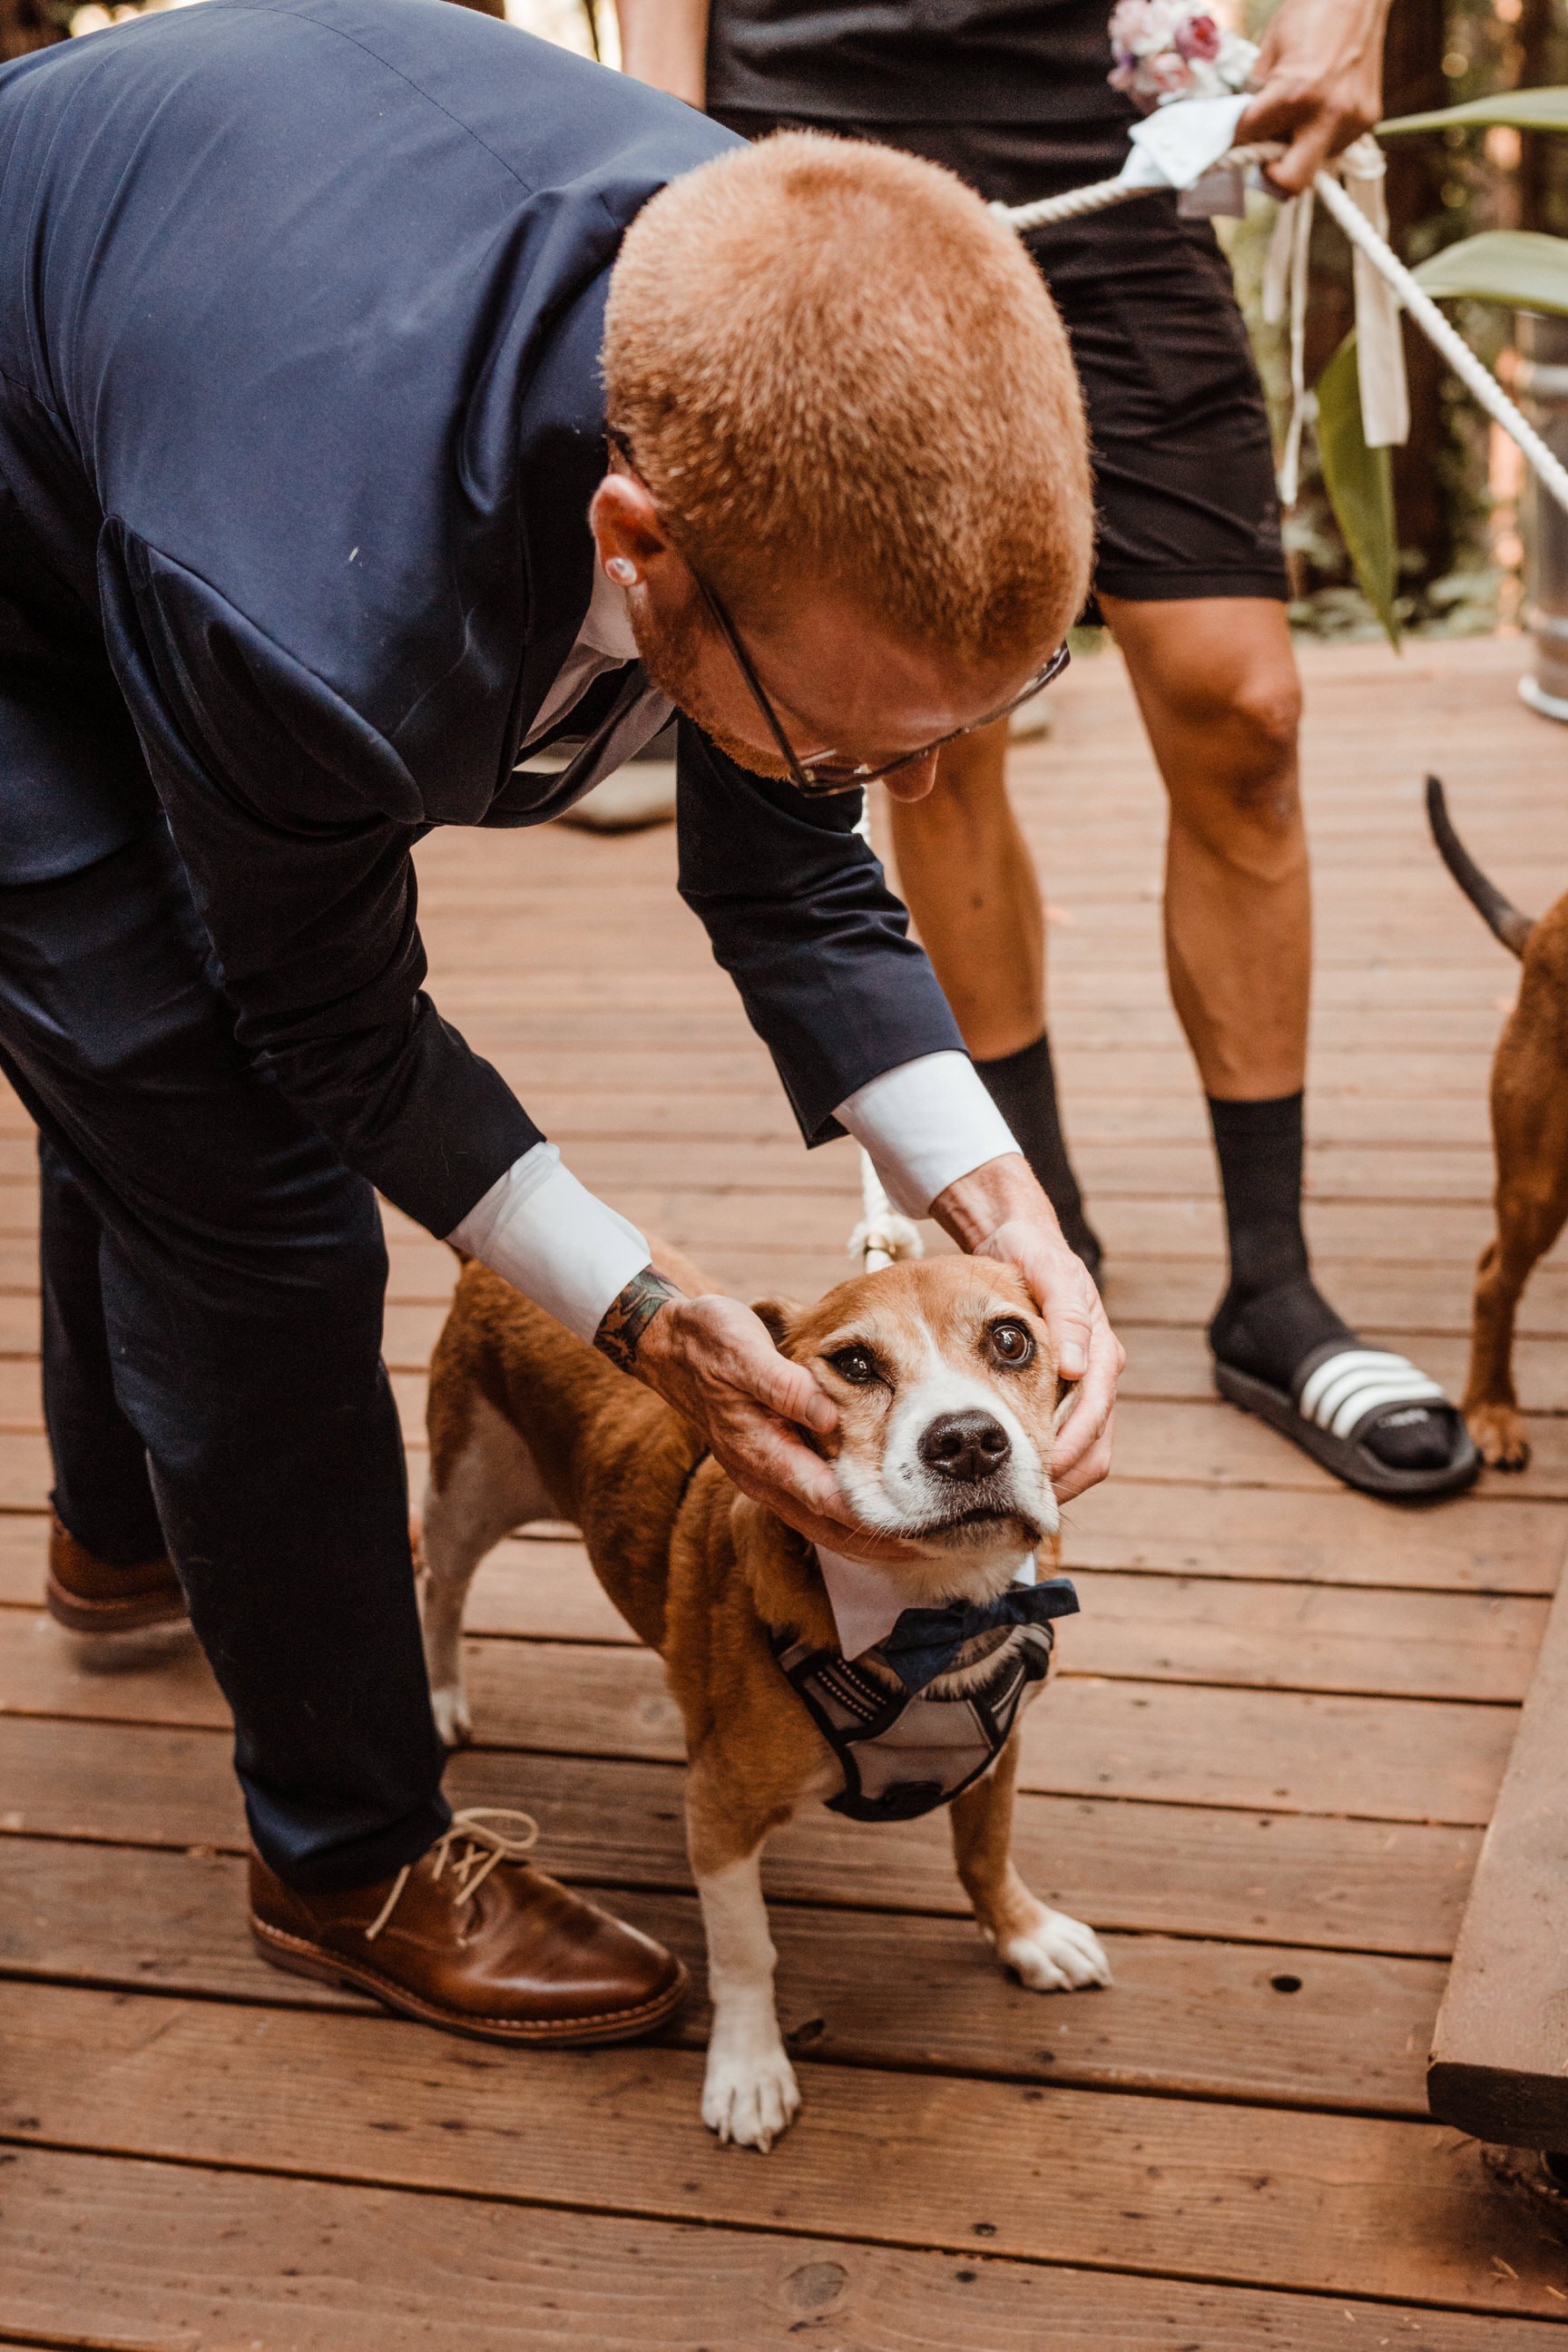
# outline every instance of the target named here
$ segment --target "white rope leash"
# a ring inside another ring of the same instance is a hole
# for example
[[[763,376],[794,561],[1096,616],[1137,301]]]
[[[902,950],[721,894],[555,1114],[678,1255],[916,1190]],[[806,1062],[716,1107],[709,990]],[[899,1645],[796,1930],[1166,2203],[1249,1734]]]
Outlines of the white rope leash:
[[[1061,223],[1162,191],[1153,187],[1129,183],[1120,177],[1102,181],[1020,206],[995,205],[991,208],[1021,235],[1037,227]],[[1214,169],[1241,168],[1272,160],[1284,151],[1279,145],[1273,142],[1234,148]]]
[[[1367,257],[1405,309],[1473,395],[1522,451],[1537,476],[1563,509],[1568,511],[1568,473],[1484,364],[1474,354],[1446,317],[1333,177],[1325,171],[1315,177],[1315,193],[1355,247]]]
[[[1562,508],[1568,511],[1568,473],[1494,377],[1477,357],[1332,174],[1326,171],[1316,174],[1314,192],[1359,252],[1363,254],[1477,400],[1521,450],[1536,474]],[[1026,205],[993,208],[1019,233],[1079,217],[1156,191],[1110,179]],[[1214,168],[1222,169],[1269,161],[1284,151],[1276,143],[1235,148]]]

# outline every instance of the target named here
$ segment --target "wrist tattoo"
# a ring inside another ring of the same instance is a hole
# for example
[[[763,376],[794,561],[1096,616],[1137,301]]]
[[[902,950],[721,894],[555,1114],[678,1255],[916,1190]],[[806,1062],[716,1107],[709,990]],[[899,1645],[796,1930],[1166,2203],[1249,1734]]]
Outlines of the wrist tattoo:
[[[618,1369],[630,1372],[635,1363],[639,1341],[649,1322],[668,1301],[682,1296],[679,1288],[650,1266],[638,1273],[623,1289],[606,1311],[595,1335],[595,1345]]]

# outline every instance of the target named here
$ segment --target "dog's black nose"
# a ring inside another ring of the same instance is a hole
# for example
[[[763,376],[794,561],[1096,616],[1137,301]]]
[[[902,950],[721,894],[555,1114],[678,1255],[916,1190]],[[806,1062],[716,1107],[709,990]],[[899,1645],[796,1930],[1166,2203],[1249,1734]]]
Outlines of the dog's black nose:
[[[974,1483],[994,1473],[1008,1459],[1010,1442],[998,1422],[983,1411],[971,1410],[941,1415],[927,1429],[919,1445],[921,1459],[931,1470],[956,1482]]]

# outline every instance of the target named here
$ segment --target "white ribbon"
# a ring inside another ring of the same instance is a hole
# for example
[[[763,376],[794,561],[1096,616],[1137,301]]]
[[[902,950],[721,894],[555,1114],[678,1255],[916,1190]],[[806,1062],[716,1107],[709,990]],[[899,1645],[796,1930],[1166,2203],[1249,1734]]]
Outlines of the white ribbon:
[[[1398,299],[1366,251],[1358,247],[1353,250],[1353,280],[1358,368],[1363,434],[1368,447],[1401,446],[1408,439],[1410,415]],[[1310,405],[1304,383],[1304,351],[1314,193],[1310,190],[1282,204],[1274,229],[1264,272],[1262,307],[1265,322],[1276,326],[1289,315],[1291,414],[1279,474],[1279,497],[1287,509],[1294,503],[1299,488],[1300,440]],[[1386,243],[1388,226],[1384,158],[1369,134],[1355,142],[1336,162],[1348,195],[1375,234]]]
[[[1357,247],[1353,256],[1353,283],[1360,394],[1364,438],[1369,447],[1402,446],[1409,439],[1410,412],[1398,299],[1366,252]],[[1375,139],[1365,134],[1338,158],[1338,168],[1344,189],[1378,236],[1387,243],[1389,223],[1385,192],[1386,163]]]

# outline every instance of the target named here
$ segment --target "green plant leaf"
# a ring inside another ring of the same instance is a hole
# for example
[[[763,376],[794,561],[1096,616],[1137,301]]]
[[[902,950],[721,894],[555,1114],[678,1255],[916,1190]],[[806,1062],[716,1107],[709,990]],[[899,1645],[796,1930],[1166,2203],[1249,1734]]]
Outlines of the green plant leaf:
[[[1376,125],[1376,136],[1382,138],[1446,129],[1451,126],[1507,126],[1521,130],[1568,131],[1568,88],[1551,87],[1500,93],[1450,108],[1392,119]]]
[[[1363,434],[1355,334],[1350,333],[1321,373],[1317,387],[1317,438],[1325,487],[1359,582],[1396,652],[1400,646],[1400,628],[1395,611],[1396,541],[1390,456],[1386,448],[1368,449]]]
[[[1568,312],[1568,239],[1530,231],[1490,231],[1458,242],[1435,253],[1413,273],[1426,292],[1439,299],[1465,298],[1495,301],[1515,309],[1558,313]]]

